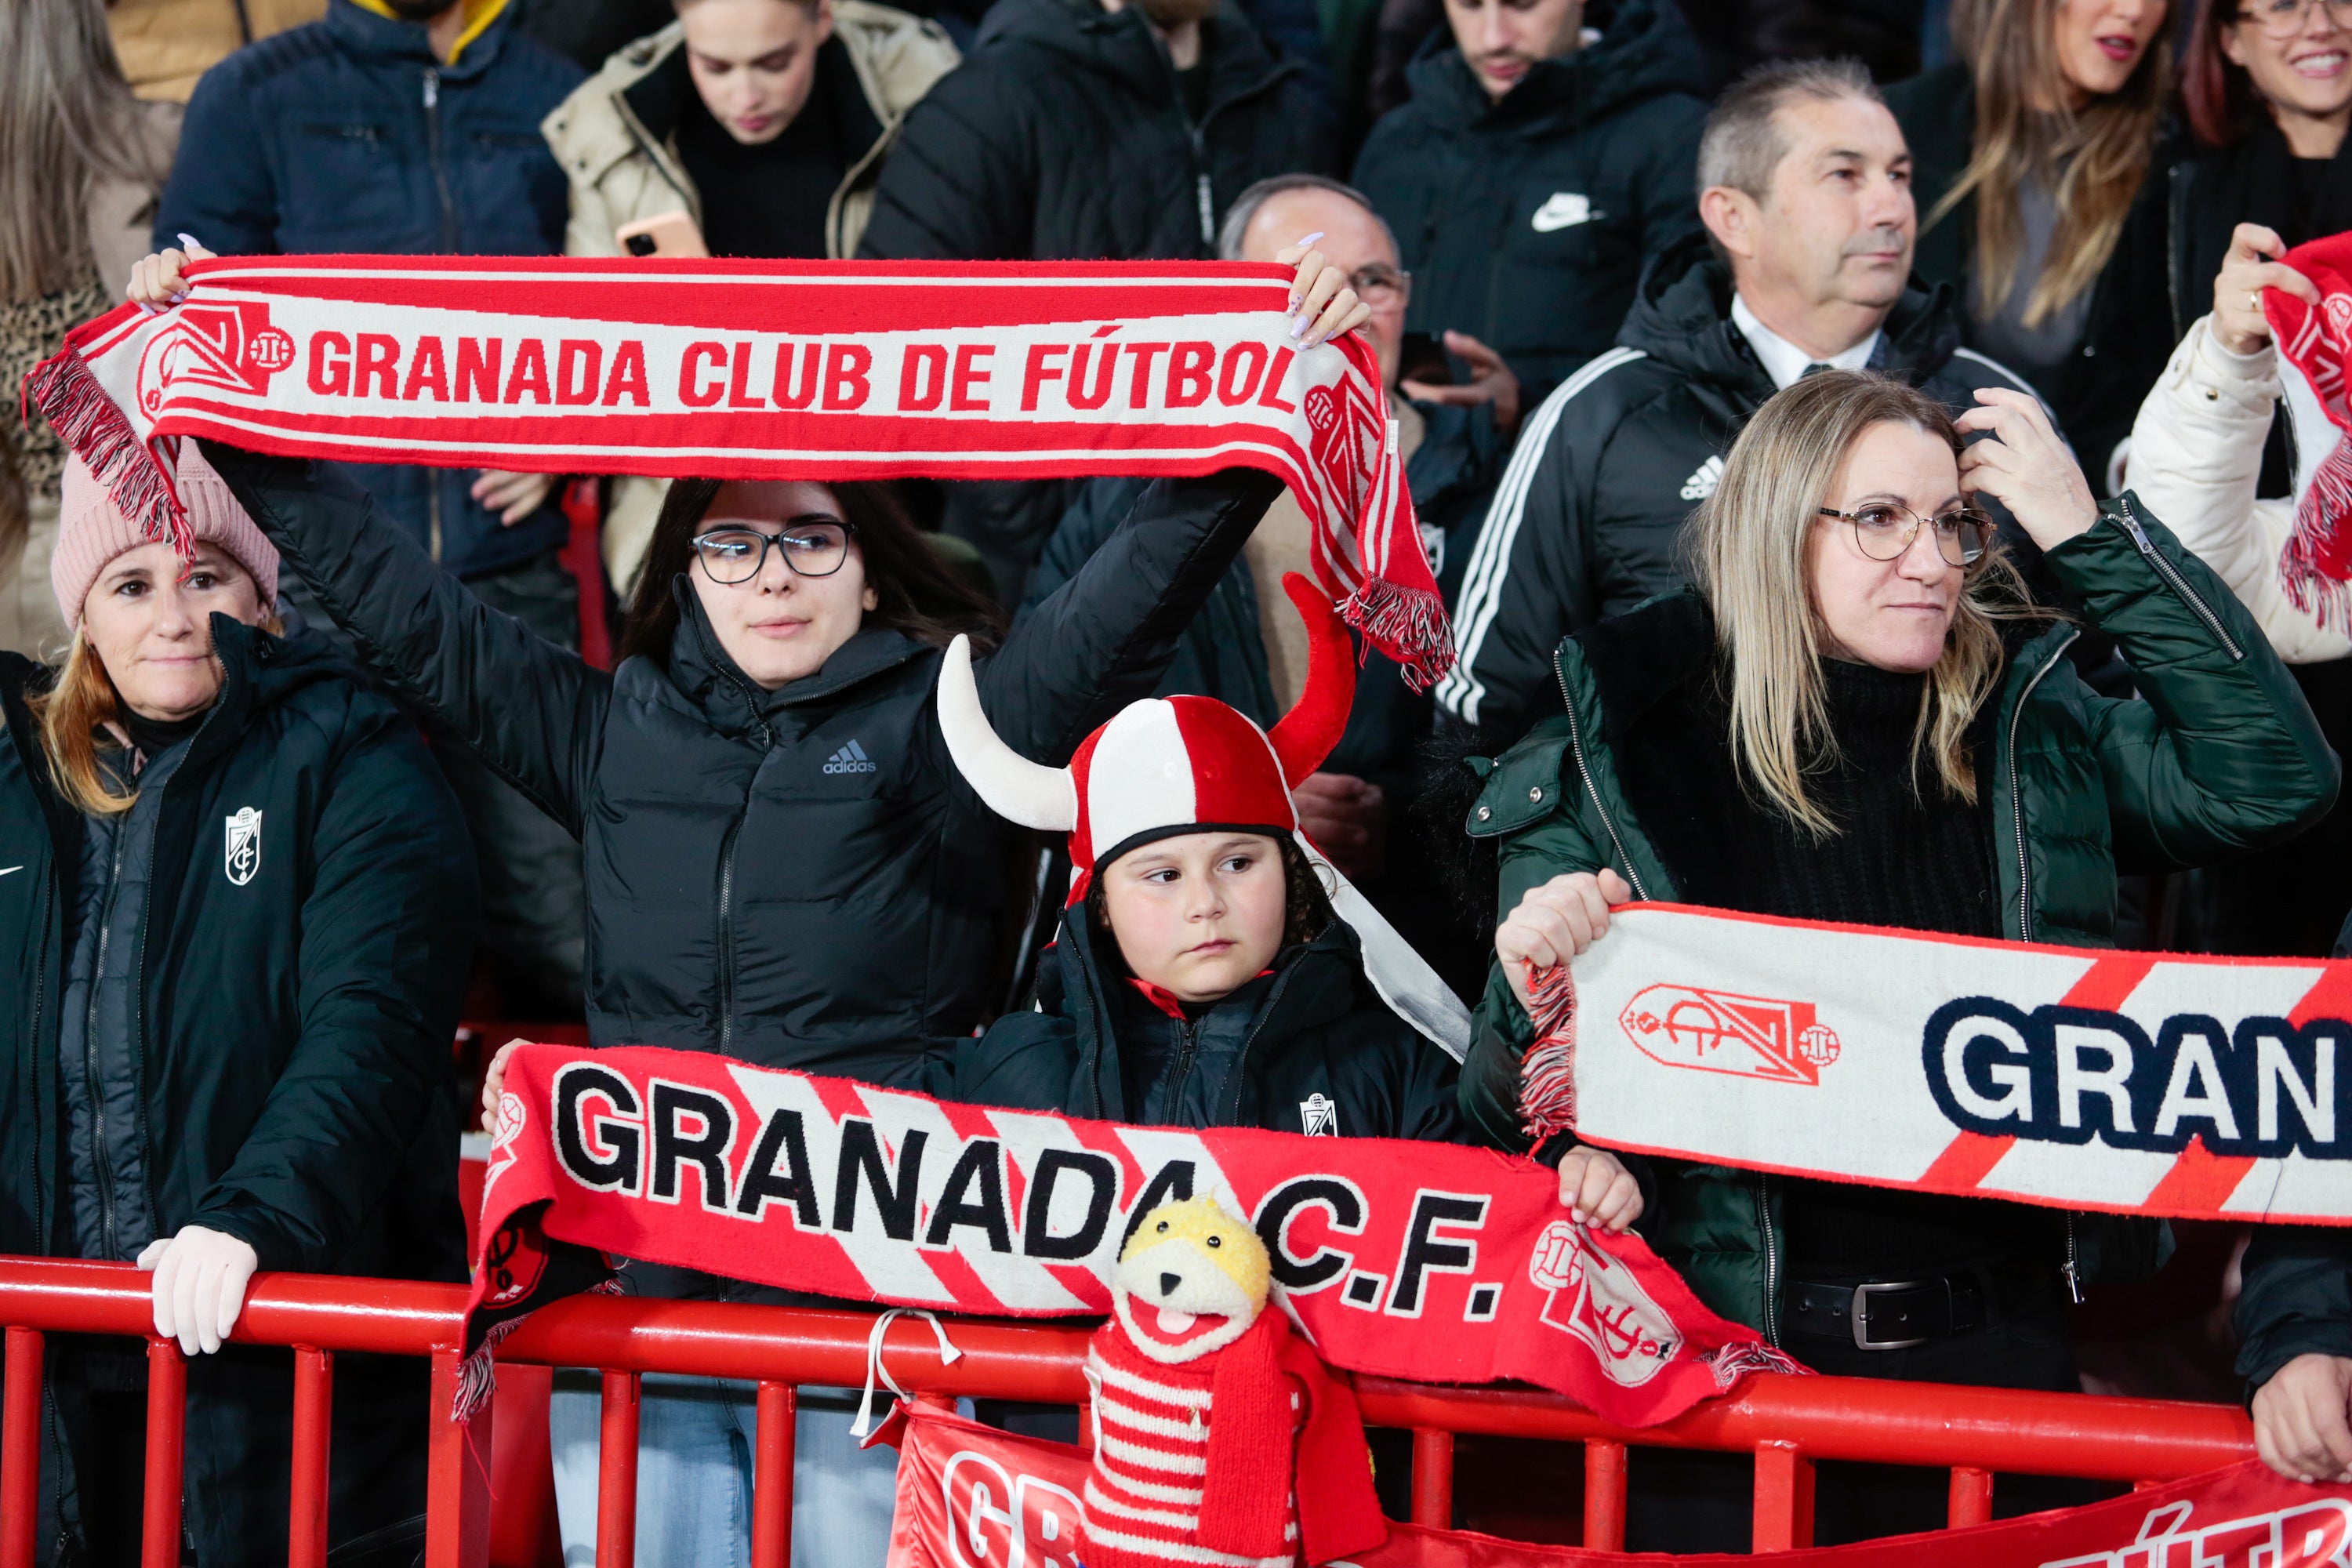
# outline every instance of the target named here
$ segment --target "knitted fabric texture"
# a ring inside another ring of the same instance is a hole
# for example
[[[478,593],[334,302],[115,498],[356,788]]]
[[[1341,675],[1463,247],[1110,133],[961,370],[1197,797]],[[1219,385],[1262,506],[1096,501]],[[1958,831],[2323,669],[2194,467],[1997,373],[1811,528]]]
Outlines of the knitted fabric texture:
[[[156,541],[142,522],[125,514],[81,457],[69,454],[63,472],[59,530],[51,563],[52,588],[68,627],[79,628],[87,595],[101,572],[121,554]],[[278,592],[278,552],[236,500],[229,488],[192,443],[183,443],[174,481],[194,540],[210,542],[229,553],[253,579],[263,608],[274,608]]]
[[[1293,1335],[1282,1310],[1269,1307],[1235,1342],[1194,1363],[1169,1366],[1142,1355],[1115,1317],[1094,1336],[1087,1364],[1099,1389],[1095,1405],[1097,1440],[1086,1498],[1088,1568],[1286,1568],[1293,1563],[1318,1564],[1372,1549],[1386,1539],[1353,1392]]]

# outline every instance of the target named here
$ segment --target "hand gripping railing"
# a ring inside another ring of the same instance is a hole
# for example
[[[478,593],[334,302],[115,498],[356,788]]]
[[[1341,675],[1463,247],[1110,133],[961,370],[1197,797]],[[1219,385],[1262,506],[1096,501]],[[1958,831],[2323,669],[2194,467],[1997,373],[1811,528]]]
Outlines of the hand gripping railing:
[[[1755,1454],[1754,1544],[1761,1552],[1811,1542],[1813,1464],[1820,1459],[1866,1460],[1950,1469],[1949,1523],[1956,1528],[1989,1520],[1996,1469],[2153,1484],[2252,1457],[2251,1426],[2236,1407],[1852,1379],[1756,1375],[1736,1393],[1654,1428],[1616,1428],[1558,1395],[1514,1388],[1452,1388],[1362,1377],[1356,1384],[1367,1423],[1413,1432],[1412,1519],[1439,1526],[1451,1521],[1454,1436],[1466,1432],[1584,1444],[1583,1542],[1601,1549],[1622,1546],[1626,1447],[1631,1444]],[[785,1568],[790,1550],[794,1387],[861,1384],[875,1312],[582,1296],[544,1308],[500,1346],[500,1360],[604,1370],[598,1568],[627,1568],[633,1559],[638,1380],[646,1372],[723,1376],[759,1383],[752,1561],[756,1568]],[[123,1265],[0,1257],[0,1325],[5,1325],[5,1395],[0,1397],[0,1568],[31,1568],[35,1541],[44,1336],[54,1331],[141,1336],[147,1341],[149,1380],[143,1568],[177,1564],[185,1367],[175,1343],[152,1337],[148,1275]],[[465,1292],[460,1287],[337,1277],[268,1275],[256,1277],[233,1339],[294,1348],[296,1371],[289,1552],[290,1568],[323,1565],[333,1354],[357,1351],[429,1357],[434,1411],[446,1414],[456,1388]],[[926,1401],[975,1396],[1080,1405],[1086,1326],[961,1321],[950,1324],[961,1358],[944,1364],[929,1327],[911,1320],[890,1325],[883,1352],[898,1382]],[[436,1415],[430,1439],[426,1568],[483,1568],[488,1549],[490,1412],[464,1429]]]

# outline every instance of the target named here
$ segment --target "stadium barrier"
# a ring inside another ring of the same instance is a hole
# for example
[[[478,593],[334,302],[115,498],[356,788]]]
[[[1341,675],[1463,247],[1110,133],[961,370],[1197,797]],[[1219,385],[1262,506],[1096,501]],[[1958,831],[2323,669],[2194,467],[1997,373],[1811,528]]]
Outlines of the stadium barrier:
[[[1736,1392],[1652,1429],[1614,1428],[1558,1395],[1512,1387],[1459,1388],[1364,1378],[1356,1383],[1367,1423],[1412,1433],[1412,1519],[1437,1526],[1452,1522],[1454,1437],[1474,1433],[1583,1444],[1585,1545],[1622,1547],[1628,1445],[1753,1453],[1755,1546],[1759,1552],[1811,1544],[1813,1465],[1820,1460],[1864,1460],[1949,1469],[1948,1522],[1955,1529],[1990,1520],[1995,1470],[2152,1484],[2237,1462],[2253,1455],[2250,1422],[2235,1406],[1838,1378],[1756,1375]],[[753,1564],[784,1568],[790,1553],[795,1386],[863,1384],[876,1313],[593,1296],[542,1308],[499,1347],[500,1363],[600,1369],[604,1379],[598,1568],[630,1568],[634,1555],[638,1380],[649,1372],[757,1380]],[[328,1438],[335,1354],[362,1352],[429,1357],[433,1402],[425,1568],[486,1568],[489,1538],[491,1410],[463,1428],[445,1418],[457,1388],[465,1291],[455,1285],[281,1274],[256,1276],[233,1340],[292,1348],[295,1364],[289,1568],[323,1568],[327,1553]],[[34,1559],[43,1353],[51,1332],[143,1337],[150,1371],[142,1568],[176,1568],[186,1363],[175,1342],[153,1338],[147,1275],[123,1264],[0,1257],[0,1326],[5,1326],[5,1392],[0,1392],[0,1568],[30,1568]],[[927,1323],[903,1318],[885,1331],[882,1353],[890,1374],[916,1398],[942,1404],[961,1396],[1084,1405],[1085,1325],[958,1320],[949,1324],[960,1358],[947,1365]]]

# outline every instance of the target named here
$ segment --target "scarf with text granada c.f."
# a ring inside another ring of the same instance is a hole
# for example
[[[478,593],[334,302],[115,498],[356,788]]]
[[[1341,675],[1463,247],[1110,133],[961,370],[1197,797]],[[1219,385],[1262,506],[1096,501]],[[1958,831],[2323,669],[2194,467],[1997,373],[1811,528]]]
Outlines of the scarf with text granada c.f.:
[[[1423,687],[1451,666],[1450,632],[1415,522],[1375,353],[1358,333],[1302,352],[1288,335],[1289,268],[1244,263],[796,263],[650,259],[312,257],[215,259],[190,266],[185,302],[157,315],[127,305],[79,328],[26,380],[26,394],[153,537],[188,543],[169,468],[179,437],[198,435],[274,455],[563,473],[831,480],[900,477],[1014,479],[1095,474],[1192,475],[1247,465],[1283,478],[1311,521],[1313,574],[1354,626]]]

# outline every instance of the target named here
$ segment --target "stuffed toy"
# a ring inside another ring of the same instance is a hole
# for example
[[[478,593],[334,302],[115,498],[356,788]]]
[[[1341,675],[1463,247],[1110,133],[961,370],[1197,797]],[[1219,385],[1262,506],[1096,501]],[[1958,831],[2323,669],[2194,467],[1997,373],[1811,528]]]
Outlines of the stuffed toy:
[[[1085,1500],[1087,1568],[1307,1568],[1374,1549],[1385,1540],[1362,1425],[1349,1385],[1332,1376],[1279,1310],[1268,1310],[1269,1259],[1264,1244],[1249,1226],[1207,1197],[1169,1203],[1148,1212],[1128,1240],[1111,1279],[1115,1314],[1092,1339],[1087,1371],[1095,1389],[1096,1445]]]

